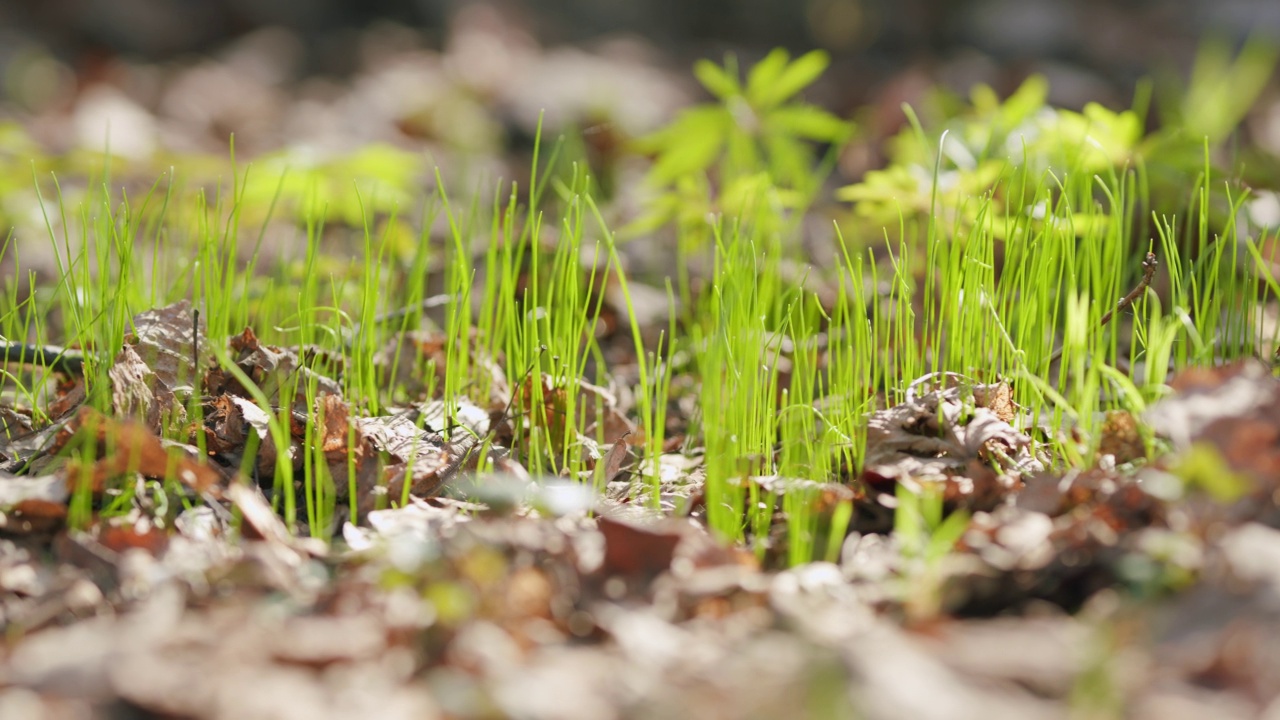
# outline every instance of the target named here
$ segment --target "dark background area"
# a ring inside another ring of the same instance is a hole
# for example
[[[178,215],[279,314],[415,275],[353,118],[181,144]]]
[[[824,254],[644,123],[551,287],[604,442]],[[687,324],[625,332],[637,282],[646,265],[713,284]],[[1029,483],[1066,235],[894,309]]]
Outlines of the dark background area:
[[[502,0],[490,4],[546,45],[586,43],[606,36],[637,35],[677,61],[730,47],[760,51],[780,45],[798,51],[821,46],[864,75],[883,76],[909,64],[945,64],[958,58],[1016,67],[1042,63],[1123,83],[1163,63],[1183,63],[1206,32],[1238,40],[1253,32],[1280,38],[1280,3],[1273,0],[723,0],[650,0]],[[339,75],[356,71],[354,48],[361,30],[377,23],[394,22],[422,31],[430,44],[444,43],[452,18],[469,3],[464,0],[114,0],[4,0],[0,10],[0,57],[19,52],[24,44],[36,41],[76,67],[90,66],[104,57],[123,56],[139,61],[159,61],[208,52],[245,33],[267,26],[287,27],[298,35],[305,50],[304,72]]]
[[[805,97],[855,121],[870,148],[902,126],[904,103],[918,108],[934,86],[964,95],[979,82],[1006,96],[1033,72],[1048,78],[1051,104],[1077,110],[1092,100],[1114,109],[1130,108],[1142,77],[1178,86],[1208,38],[1239,47],[1250,37],[1280,42],[1280,0],[570,0],[41,0],[0,0],[0,119],[16,119],[49,151],[102,147],[109,126],[114,151],[145,158],[156,148],[222,153],[233,133],[239,148],[251,153],[302,144],[341,149],[376,142],[494,153],[530,142],[543,110],[550,129],[611,123],[626,137],[650,132],[704,93],[689,73],[696,58],[722,60],[732,51],[744,69],[778,46],[800,53],[819,47],[831,53],[831,67]],[[1280,146],[1280,121],[1265,120],[1258,134],[1266,147]],[[841,164],[849,179],[877,160],[871,151],[865,160]],[[1160,123],[1159,92],[1148,124]]]

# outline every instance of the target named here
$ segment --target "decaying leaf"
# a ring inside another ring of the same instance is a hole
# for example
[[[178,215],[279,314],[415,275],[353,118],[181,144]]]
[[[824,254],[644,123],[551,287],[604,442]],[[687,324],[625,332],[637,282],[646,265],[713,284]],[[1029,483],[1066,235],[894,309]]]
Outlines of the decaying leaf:
[[[907,401],[895,407],[873,413],[868,422],[863,478],[872,484],[904,480],[947,483],[947,498],[985,508],[1016,488],[1023,474],[1043,470],[1042,463],[1031,453],[1031,439],[1014,428],[1002,415],[1008,416],[1011,407],[1007,386],[978,384],[969,386],[959,385],[934,390],[919,396],[909,393]]]
[[[80,432],[88,433],[96,446],[95,458],[87,467],[76,462],[68,463],[66,481],[71,489],[85,483],[96,492],[102,492],[110,479],[132,473],[159,479],[173,477],[196,492],[218,494],[222,476],[206,464],[198,462],[184,453],[171,453],[162,441],[146,427],[138,422],[109,418],[88,407],[83,407],[74,422],[65,426],[59,434],[55,450],[65,446]]]
[[[674,557],[676,549],[685,535],[684,529],[672,523],[644,526],[631,522],[605,516],[598,519],[597,528],[604,538],[604,559],[600,571],[606,575],[642,576],[656,574],[669,568]]]
[[[174,394],[144,362],[131,346],[126,345],[119,354],[108,373],[112,386],[113,409],[117,416],[135,418],[142,422],[153,432],[160,432],[166,417],[180,421],[186,415],[182,405],[176,401]]]
[[[188,394],[199,384],[201,369],[211,363],[208,342],[198,327],[189,301],[182,300],[171,305],[142,312],[132,319],[132,331],[108,372],[112,385],[113,406],[116,414],[140,419],[154,432],[159,432],[166,418],[181,422],[186,410],[178,397],[179,393]]]
[[[184,299],[167,306],[142,312],[133,317],[133,332],[126,342],[169,391],[175,392],[180,388],[197,387],[202,369],[212,364],[212,352],[202,326],[197,328],[190,302]]]
[[[85,384],[82,375],[71,378],[66,378],[59,381],[54,399],[46,409],[46,415],[56,420],[64,420],[72,415],[84,402],[86,398]]]
[[[290,404],[305,406],[308,383],[314,383],[317,394],[342,395],[342,390],[337,382],[302,366],[296,354],[290,350],[262,344],[250,328],[246,328],[240,335],[231,338],[230,343],[234,361],[274,404],[278,402],[281,389],[288,386],[290,378],[295,372],[303,376],[296,386],[296,392]],[[224,370],[216,368],[209,373],[207,380],[208,390],[214,394],[228,393],[242,397],[251,397],[248,392],[237,380]]]
[[[1280,486],[1280,382],[1260,361],[1246,361],[1220,367],[1185,370],[1170,382],[1177,394],[1161,400],[1148,411],[1146,418],[1158,434],[1170,439],[1179,450],[1188,451],[1194,444],[1203,443],[1216,449],[1231,471],[1249,476],[1255,484],[1258,496],[1268,498],[1268,504],[1274,504],[1271,494]]]
[[[350,454],[358,461],[363,454],[363,438],[357,425],[351,423],[349,409],[339,396],[331,395],[322,395],[316,398],[316,419],[320,448],[330,463],[344,462]]]
[[[16,535],[47,533],[61,528],[67,514],[65,499],[57,500],[50,500],[37,497],[19,499],[16,503],[0,512],[0,532]],[[65,480],[59,475],[54,478],[64,489],[61,494],[65,495]],[[44,492],[57,492],[47,490]]]
[[[615,440],[610,449],[597,463],[597,471],[603,483],[612,483],[621,471],[629,455],[627,439],[629,433],[625,433]]]
[[[356,426],[361,434],[372,444],[372,448],[387,455],[389,459],[378,476],[361,475],[358,488],[361,494],[359,505],[363,513],[385,504],[390,500],[399,501],[407,480],[410,494],[419,497],[428,497],[436,493],[447,479],[457,470],[471,449],[470,445],[446,443],[440,435],[422,430],[406,415],[358,418]]]

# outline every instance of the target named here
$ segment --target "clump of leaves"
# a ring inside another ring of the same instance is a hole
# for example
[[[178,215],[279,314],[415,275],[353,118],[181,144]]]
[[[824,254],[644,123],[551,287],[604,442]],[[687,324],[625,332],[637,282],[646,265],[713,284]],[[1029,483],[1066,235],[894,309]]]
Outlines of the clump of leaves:
[[[636,141],[637,150],[656,156],[648,181],[663,191],[652,212],[633,229],[651,229],[673,220],[700,222],[709,211],[739,216],[748,215],[752,204],[771,199],[790,209],[804,207],[820,185],[823,173],[816,170],[816,144],[839,146],[851,136],[852,124],[796,97],[822,74],[830,62],[826,53],[817,50],[793,59],[784,49],[776,49],[748,71],[744,84],[740,78],[735,58],[729,56],[723,66],[702,59],[694,66],[695,75],[716,101],[688,108],[662,129]]]
[[[1152,209],[1171,214],[1182,209],[1186,190],[1206,171],[1205,156],[1222,147],[1258,97],[1280,58],[1280,47],[1252,40],[1232,62],[1221,46],[1210,44],[1202,53],[1188,88],[1167,91],[1161,102],[1163,126],[1151,134],[1144,133],[1151,85],[1140,84],[1131,109],[1114,110],[1089,102],[1080,112],[1049,107],[1046,78],[1033,75],[1002,103],[992,87],[976,85],[966,103],[943,94],[933,97],[923,123],[910,107],[904,109],[911,124],[888,142],[889,165],[838,191],[837,197],[853,203],[855,215],[874,228],[897,225],[901,219],[935,214],[946,220],[941,227],[960,231],[979,225],[1001,239],[1044,223],[1061,197],[1075,210],[1072,224],[1075,234],[1091,231],[1105,221],[1104,211],[1092,202],[1090,183],[1071,182],[1072,178],[1100,178],[1110,183],[1137,167],[1152,190]]]
[[[1047,107],[1048,83],[1042,76],[1032,76],[1002,103],[991,87],[979,84],[971,92],[969,105],[945,121],[937,134],[928,134],[908,108],[913,124],[889,141],[890,166],[870,172],[859,182],[840,189],[837,197],[854,203],[855,213],[875,225],[896,225],[900,217],[929,213],[931,209],[967,228],[984,217],[995,236],[1003,238],[1009,226],[999,221],[1006,212],[1034,218],[1045,213],[1034,206],[1046,199],[1041,192],[1026,192],[1042,187],[1047,172],[1061,178],[1077,174],[1088,176],[1130,164],[1142,138],[1142,121],[1133,110],[1116,112],[1091,102],[1080,113]],[[990,200],[991,205],[973,201],[979,197]]]
[[[328,156],[302,148],[281,150],[257,159],[251,172],[247,173],[239,202],[243,219],[250,223],[259,223],[271,214],[275,206],[286,212],[297,212],[298,208],[314,210],[315,214],[326,219],[339,220],[351,227],[360,227],[371,213],[390,213],[397,207],[410,205],[426,168],[424,159],[414,154],[385,144],[373,144],[350,153]]]

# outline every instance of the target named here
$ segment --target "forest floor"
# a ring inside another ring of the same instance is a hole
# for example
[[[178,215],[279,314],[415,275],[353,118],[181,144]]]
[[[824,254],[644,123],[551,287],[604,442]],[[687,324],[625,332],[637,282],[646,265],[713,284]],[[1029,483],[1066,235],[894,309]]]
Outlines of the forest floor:
[[[1143,237],[1076,333],[1056,314],[1039,349],[987,357],[983,334],[963,367],[943,366],[929,326],[879,336],[876,302],[922,318],[967,318],[959,300],[932,313],[922,262],[909,267],[878,228],[863,242],[886,273],[868,284],[867,338],[898,343],[878,357],[902,372],[867,369],[866,402],[846,414],[857,451],[836,442],[835,377],[845,286],[829,275],[831,226],[866,230],[833,200],[808,203],[778,235],[809,256],[807,272],[777,258],[760,272],[810,294],[763,308],[778,325],[746,342],[769,348],[764,384],[713,389],[708,364],[737,362],[738,344],[715,356],[701,314],[724,285],[743,278],[685,254],[678,211],[660,228],[615,245],[608,229],[643,214],[653,149],[634,153],[629,140],[657,130],[700,95],[688,77],[659,68],[635,48],[543,49],[503,26],[461,27],[444,55],[394,33],[369,37],[365,70],[351,79],[285,83],[281,44],[262,34],[207,60],[161,67],[108,64],[99,82],[0,126],[0,218],[12,228],[4,259],[5,388],[0,407],[0,717],[7,718],[973,718],[1280,718],[1280,381],[1273,370],[1275,231],[1207,228],[1223,216],[1203,210],[1206,237],[1251,243],[1260,264],[1246,308],[1207,306],[1246,318],[1248,340],[1229,353],[1230,322],[1212,344],[1177,335],[1154,375],[1159,304],[1176,305],[1182,263]],[[898,103],[930,100],[902,77],[855,119],[862,131],[840,141],[818,196],[893,163]],[[766,414],[764,449],[717,454],[715,416],[746,392],[820,417],[791,436],[790,413]],[[537,174],[507,210],[488,195],[496,177],[527,177],[560,132],[567,160],[549,174],[547,230],[531,224]],[[150,185],[171,166],[190,173],[170,221],[153,213],[167,191]],[[332,308],[350,330],[299,336],[300,316]],[[184,230],[197,238],[194,264],[158,253]],[[1280,107],[1265,91],[1240,117],[1247,130]],[[1046,383],[982,369],[1027,358]],[[498,238],[542,259],[509,258],[483,245]],[[301,191],[270,173],[286,166],[312,183]],[[347,178],[365,172],[384,182],[369,196]],[[673,256],[688,261],[687,287],[674,288]],[[1276,157],[1258,131],[1245,139],[1260,156]],[[806,362],[821,380],[800,402]],[[698,217],[730,211],[726,191]],[[589,193],[601,195],[599,228],[589,217]],[[596,185],[580,181],[571,159],[590,169]],[[879,288],[904,277],[905,295]],[[1167,194],[1197,192],[1195,177]],[[233,129],[237,166],[224,159]],[[111,170],[100,151],[108,126]],[[1259,198],[1277,198],[1254,176]]]

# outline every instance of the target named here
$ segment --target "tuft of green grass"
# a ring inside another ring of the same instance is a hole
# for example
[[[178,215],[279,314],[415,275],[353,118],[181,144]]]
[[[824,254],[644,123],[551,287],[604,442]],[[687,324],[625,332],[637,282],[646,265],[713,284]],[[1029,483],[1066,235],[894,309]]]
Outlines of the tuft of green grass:
[[[355,463],[333,466],[314,442],[324,421],[319,375],[338,375],[350,411],[375,415],[442,400],[448,438],[461,440],[463,407],[511,408],[511,451],[536,476],[593,480],[594,448],[616,442],[601,430],[602,400],[586,387],[611,379],[598,335],[608,282],[621,289],[620,320],[636,356],[633,418],[642,432],[643,499],[658,506],[673,376],[689,371],[701,386],[686,446],[701,448],[706,521],[718,536],[766,555],[779,509],[785,516],[788,563],[836,557],[852,507],[821,518],[814,482],[856,482],[865,454],[867,413],[904,401],[907,386],[926,373],[957,373],[981,382],[1012,381],[1021,429],[1045,428],[1042,447],[1061,465],[1093,463],[1106,410],[1139,411],[1162,394],[1169,369],[1269,353],[1276,339],[1260,337],[1261,307],[1280,295],[1260,248],[1276,239],[1244,222],[1247,189],[1215,164],[1230,115],[1183,119],[1177,130],[1143,136],[1146,97],[1120,112],[1092,105],[1073,113],[1046,107],[1047,84],[1034,77],[1004,101],[983,87],[951,114],[907,111],[911,127],[891,142],[890,165],[835,193],[831,267],[809,266],[800,218],[816,204],[833,155],[853,126],[797,99],[827,65],[820,52],[795,58],[779,50],[740,77],[734,63],[699,63],[694,72],[717,100],[684,113],[640,146],[656,157],[649,183],[659,194],[645,221],[616,232],[583,165],[566,161],[563,141],[545,148],[539,131],[527,184],[498,182],[487,192],[449,193],[438,171],[431,192],[409,207],[409,160],[387,150],[293,169],[276,156],[240,170],[232,151],[228,185],[186,181],[179,168],[136,198],[114,183],[108,164],[82,194],[65,194],[57,178],[34,180],[58,274],[51,287],[35,287],[12,234],[3,247],[19,271],[0,282],[0,336],[40,343],[60,338],[85,350],[85,392],[91,406],[112,411],[109,370],[137,312],[185,297],[200,311],[217,364],[245,387],[269,418],[266,438],[277,459],[265,483],[288,526],[324,537],[335,527],[340,489],[355,494]],[[677,270],[649,280],[665,288],[671,311],[655,345],[648,345],[634,306],[620,238],[672,223]],[[312,349],[279,387],[259,387],[231,358],[224,340],[252,325],[264,342]],[[898,533],[923,548],[954,533],[933,498],[901,496]],[[33,410],[51,391],[50,373],[5,370],[5,379]],[[84,487],[72,501],[76,523],[127,509],[127,496],[96,509]],[[1239,60],[1237,81],[1244,87],[1269,57],[1255,52]],[[439,330],[441,353],[419,353],[409,335]],[[1156,252],[1164,274],[1152,288],[1142,284],[1145,253]],[[201,424],[205,398],[196,390],[183,398],[189,423]],[[443,325],[433,329],[426,306],[442,281]],[[299,241],[268,255],[267,237],[285,228]],[[760,476],[784,478],[782,498],[761,489]],[[252,434],[243,469],[255,468],[258,438]],[[165,437],[188,441],[187,430],[173,422]],[[305,452],[291,454],[299,420]],[[1179,181],[1176,199],[1166,188],[1171,167]],[[392,347],[390,366],[374,360]]]

